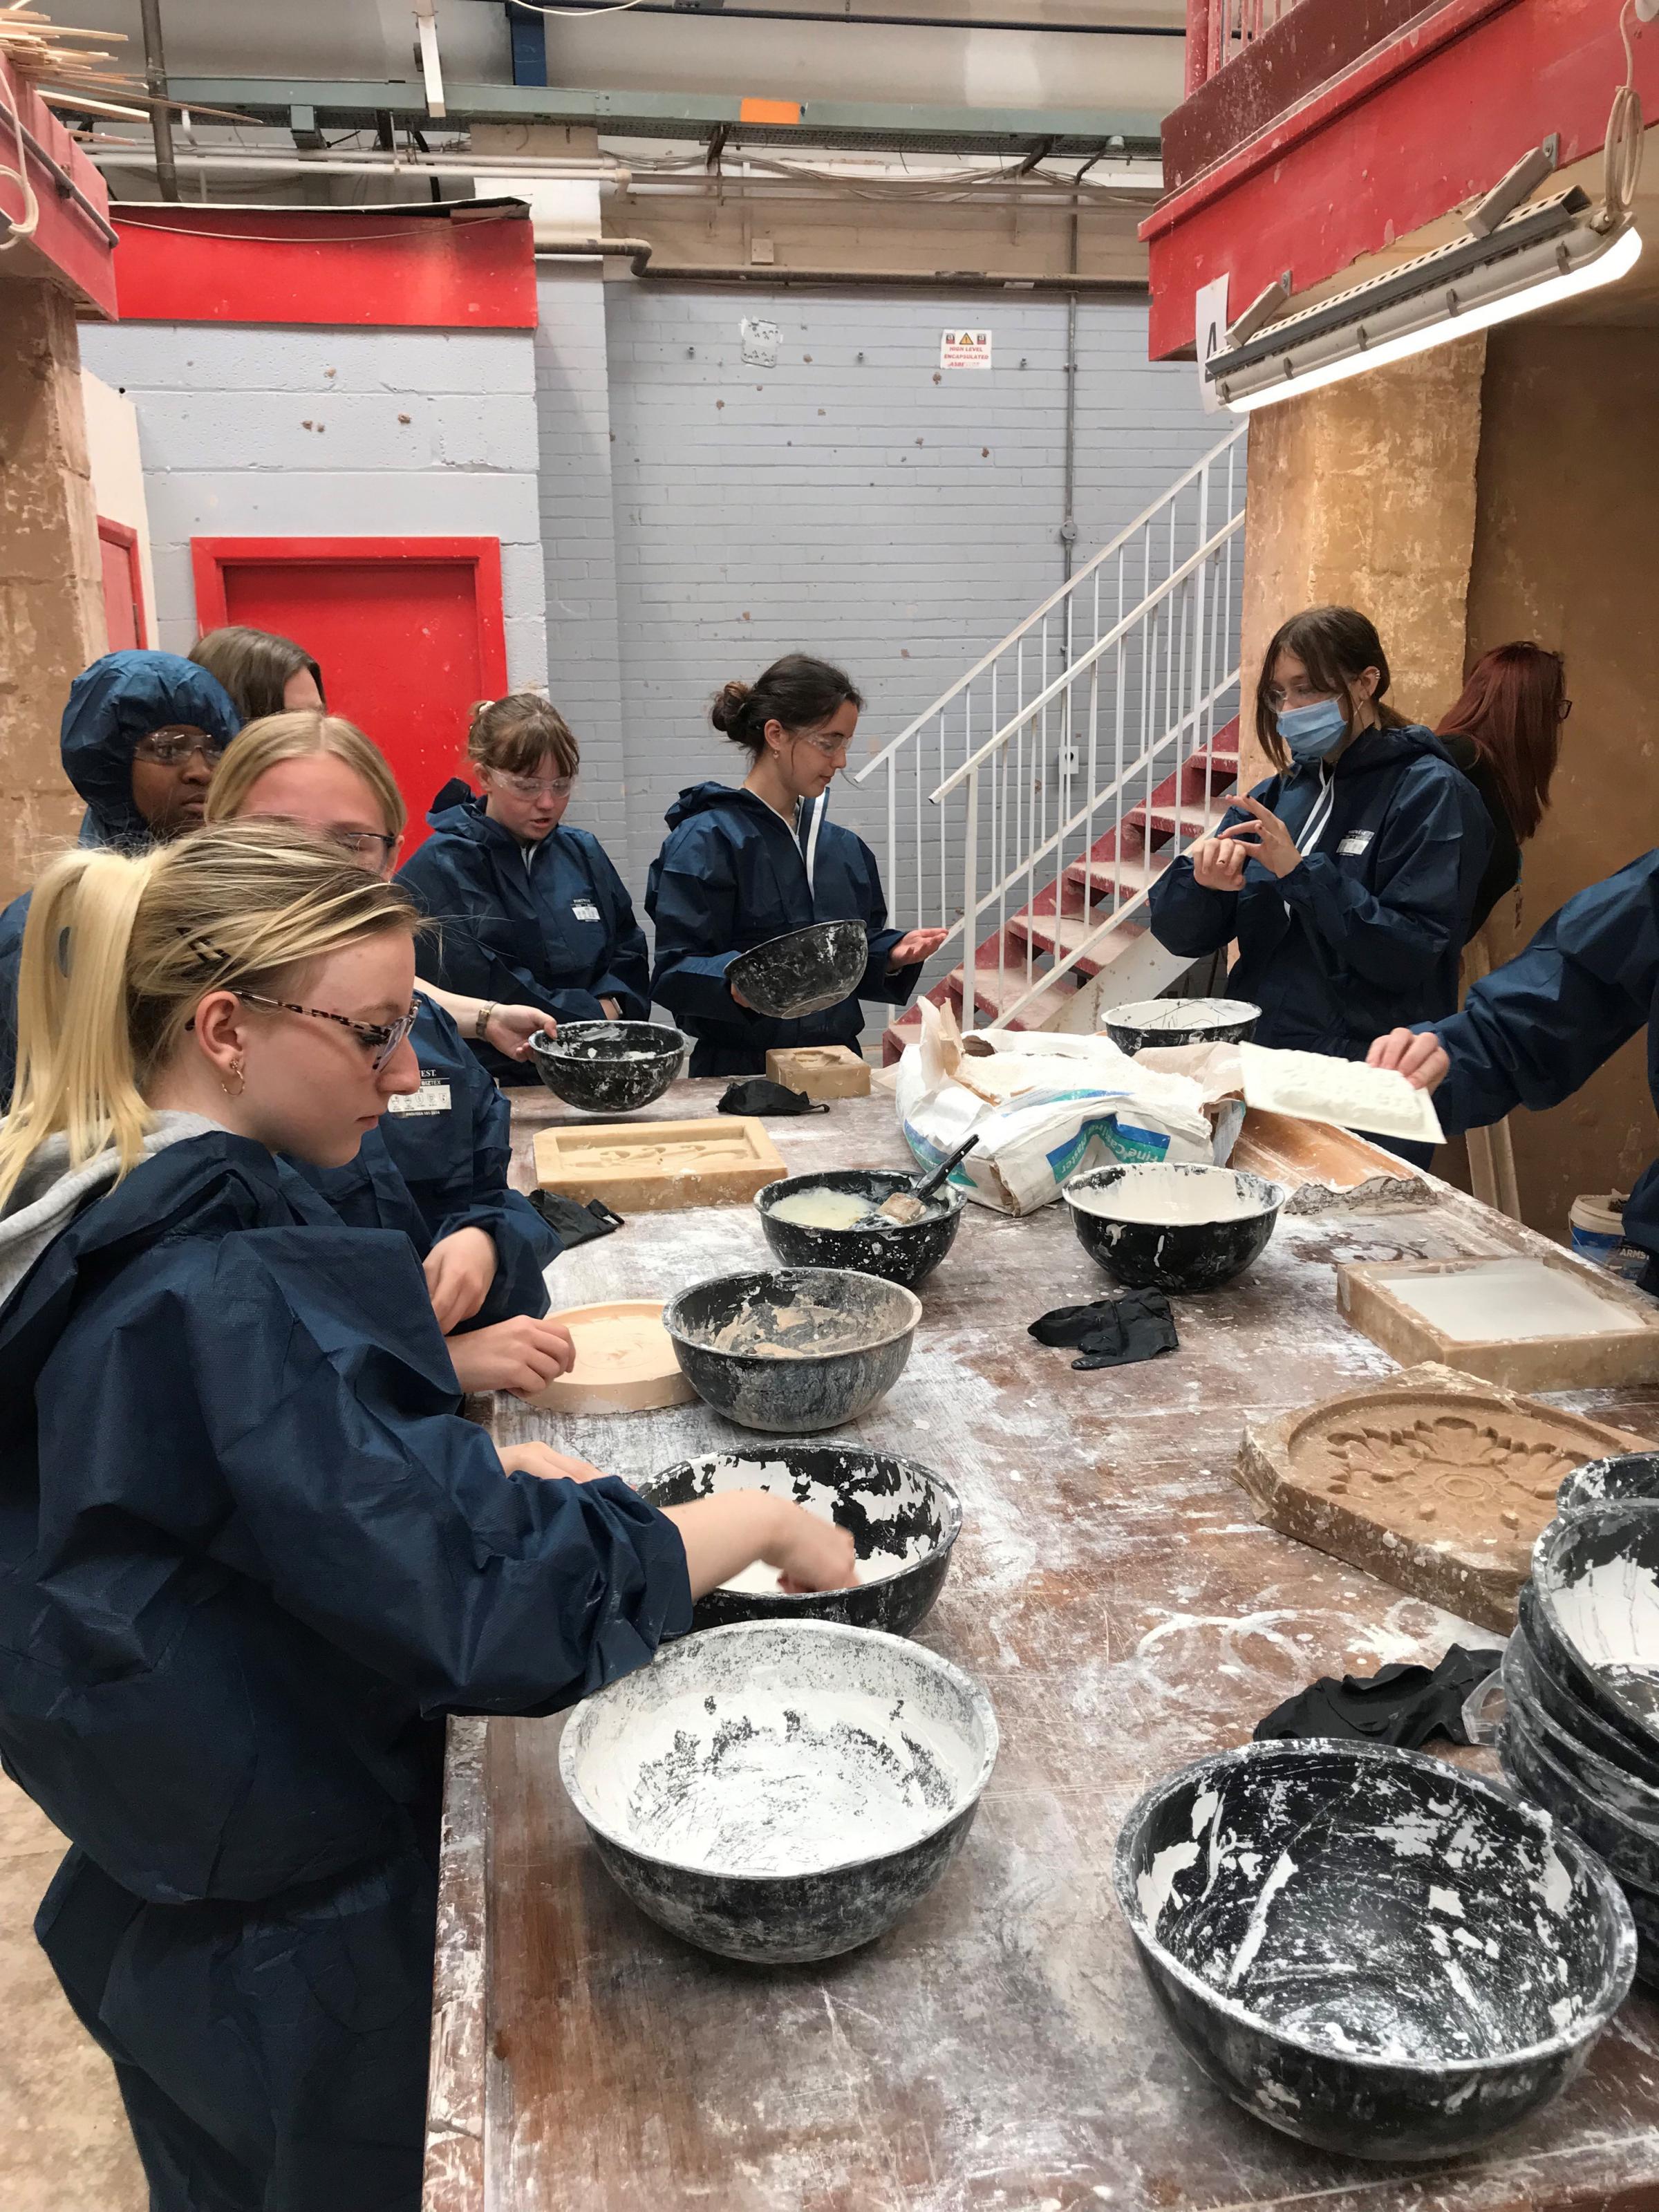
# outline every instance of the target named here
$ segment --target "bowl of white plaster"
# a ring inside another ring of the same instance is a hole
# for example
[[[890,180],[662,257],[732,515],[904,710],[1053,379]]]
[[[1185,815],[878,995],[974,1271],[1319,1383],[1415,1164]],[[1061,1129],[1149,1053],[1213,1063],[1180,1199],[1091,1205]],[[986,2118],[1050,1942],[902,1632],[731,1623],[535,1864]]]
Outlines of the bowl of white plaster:
[[[1605,1721],[1649,1755],[1659,1751],[1659,1504],[1631,1500],[1590,1506],[1550,1522],[1534,1545],[1527,1622],[1537,1661]]]
[[[1100,1168],[1073,1177],[1062,1191],[1079,1239],[1091,1257],[1122,1283],[1178,1293],[1195,1293],[1219,1288],[1245,1271],[1265,1249],[1289,1193],[1285,1187],[1244,1170],[1198,1164],[1144,1164]]]
[[[1146,1048],[1249,1041],[1253,1036],[1262,1010],[1252,1003],[1217,998],[1172,998],[1127,1003],[1111,1008],[1105,1018],[1106,1035],[1115,1046],[1130,1055]]]
[[[1132,1810],[1119,1837],[1115,1887],[1149,1982],[1182,2047],[1231,2098],[1272,2127],[1329,2150],[1380,2160],[1419,2160],[1470,2151],[1540,2110],[1573,2078],[1628,1991],[1635,1969],[1636,1936],[1629,1908],[1605,1865],[1542,1813],[1439,1760],[1389,1747],[1358,1743],[1268,1741],[1200,1761],[1156,1785]]]
[[[908,1362],[923,1307],[908,1287],[859,1271],[821,1267],[750,1271],[709,1279],[684,1288],[664,1307],[663,1322],[683,1371],[703,1401],[738,1426],[775,1435],[818,1433],[856,1419],[885,1398]]]
[[[696,1601],[692,1622],[696,1630],[762,1618],[830,1620],[902,1635],[913,1632],[931,1609],[943,1585],[962,1522],[961,1502],[949,1483],[921,1463],[885,1454],[830,1444],[787,1441],[683,1462],[637,1484],[640,1496],[659,1510],[734,1491],[762,1490],[780,1495],[852,1532],[857,1548],[857,1582],[843,1590],[786,1593],[775,1570],[758,1564]]]
[[[567,1723],[560,1750],[561,1778],[607,1870],[642,1911],[678,1936],[717,1954],[759,1965],[813,1961],[851,1950],[885,1933],[934,1887],[963,1846],[998,1755],[998,1724],[982,1687],[938,1656],[903,1638],[834,1623],[767,1621],[717,1628],[664,1647],[652,1664],[583,1702]]]

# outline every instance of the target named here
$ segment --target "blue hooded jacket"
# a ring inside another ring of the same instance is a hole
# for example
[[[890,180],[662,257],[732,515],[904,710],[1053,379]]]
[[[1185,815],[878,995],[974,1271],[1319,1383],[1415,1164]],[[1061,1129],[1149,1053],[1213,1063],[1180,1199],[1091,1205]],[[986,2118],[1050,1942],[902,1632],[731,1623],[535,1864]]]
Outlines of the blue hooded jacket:
[[[1237,894],[1205,890],[1196,883],[1190,857],[1177,858],[1155,884],[1150,897],[1151,931],[1165,949],[1194,960],[1237,941],[1240,955],[1227,980],[1228,994],[1261,1006],[1258,1043],[1360,1060],[1383,1030],[1451,1012],[1457,1005],[1460,958],[1493,834],[1479,793],[1425,727],[1364,731],[1328,770],[1322,764],[1268,778],[1251,793],[1301,842],[1313,817],[1314,839],[1300,866],[1282,879],[1252,859]],[[1242,806],[1229,807],[1220,828],[1251,819]],[[1330,810],[1322,829],[1313,813],[1328,796]]]
[[[650,871],[645,903],[657,930],[652,994],[697,1042],[690,1067],[692,1076],[740,1075],[763,1070],[767,1050],[787,1046],[857,1045],[864,1024],[860,999],[902,1005],[912,996],[921,974],[920,963],[890,975],[887,962],[903,933],[890,927],[876,859],[857,834],[827,819],[827,795],[803,807],[795,830],[752,791],[709,781],[684,789],[665,816],[671,831]],[[860,921],[869,934],[869,963],[854,994],[838,1006],[803,1019],[779,1020],[738,1006],[724,979],[733,959],[755,946],[817,921]]]
[[[1450,1072],[1435,1097],[1447,1133],[1490,1126],[1518,1106],[1541,1111],[1565,1100],[1645,1024],[1650,1090],[1659,1109],[1659,850],[1654,850],[1573,897],[1544,924],[1521,953],[1470,988],[1462,1012],[1416,1026],[1434,1030],[1450,1057]],[[1659,1161],[1644,1170],[1623,1211],[1626,1238],[1659,1261]]]
[[[131,776],[134,751],[140,738],[172,724],[193,724],[228,744],[240,727],[240,715],[222,687],[204,667],[173,653],[134,649],[104,655],[74,679],[61,724],[60,747],[64,772],[87,806],[79,842],[137,852],[150,842],[149,829],[132,801]],[[21,942],[30,894],[24,892],[0,914],[0,1104],[9,1101],[16,1052],[15,1010]]]
[[[549,1309],[544,1272],[562,1249],[560,1239],[521,1194],[507,1188],[511,1147],[509,1103],[469,1048],[447,1012],[417,994],[420,1012],[410,1039],[419,1064],[422,1090],[394,1099],[375,1128],[366,1134],[354,1162],[327,1170],[296,1161],[285,1164],[325,1200],[333,1215],[349,1226],[403,1231],[422,1260],[439,1240],[466,1226],[481,1228],[495,1243],[498,1267],[483,1306],[463,1328],[478,1328],[522,1313],[539,1316]]]
[[[624,885],[600,843],[587,831],[559,823],[541,842],[527,848],[484,813],[482,800],[471,795],[464,803],[434,810],[428,817],[433,833],[398,872],[398,879],[440,927],[417,944],[417,965],[422,976],[445,988],[486,1000],[540,1006],[559,1023],[605,1019],[601,999],[615,1000],[626,1019],[647,1019],[650,1012],[647,946]],[[486,1068],[504,1084],[534,1083],[537,1073],[481,1042],[472,1048]]]
[[[114,1882],[137,1899],[261,1900],[428,1840],[415,1819],[431,1783],[434,1718],[453,1711],[545,1713],[646,1663],[662,1638],[690,1628],[690,1590],[678,1533],[618,1480],[576,1484],[504,1473],[485,1431],[463,1418],[455,1374],[405,1237],[302,1220],[283,1170],[252,1141],[215,1131],[176,1141],[84,1207],[46,1244],[0,1310],[0,1749],[9,1773]],[[259,2000],[226,1979],[227,2033]]]

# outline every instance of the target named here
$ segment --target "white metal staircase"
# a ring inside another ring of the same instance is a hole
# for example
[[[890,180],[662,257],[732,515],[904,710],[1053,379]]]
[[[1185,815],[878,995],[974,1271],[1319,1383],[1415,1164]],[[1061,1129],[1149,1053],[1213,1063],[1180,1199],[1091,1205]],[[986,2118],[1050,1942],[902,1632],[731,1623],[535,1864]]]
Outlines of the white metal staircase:
[[[890,742],[854,779],[886,778],[885,874],[895,927],[924,927],[950,921],[960,964],[927,994],[956,1007],[961,1025],[1091,1030],[1099,1008],[1157,994],[1188,965],[1158,945],[1146,929],[1146,898],[1161,870],[1217,820],[1237,775],[1245,428],[1235,430]],[[890,1061],[920,1030],[919,1014],[886,1031]]]

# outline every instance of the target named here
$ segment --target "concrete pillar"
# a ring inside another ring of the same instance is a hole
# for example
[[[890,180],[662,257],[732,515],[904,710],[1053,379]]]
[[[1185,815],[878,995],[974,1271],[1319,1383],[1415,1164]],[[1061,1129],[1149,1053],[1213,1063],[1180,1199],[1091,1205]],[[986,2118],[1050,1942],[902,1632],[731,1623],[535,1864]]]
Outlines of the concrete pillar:
[[[1255,413],[1250,424],[1243,633],[1245,770],[1261,760],[1253,745],[1254,691],[1263,650],[1280,622],[1305,605],[1348,603],[1375,621],[1391,660],[1391,702],[1409,718],[1433,723],[1462,689],[1468,597],[1474,538],[1485,339],[1477,336]]]
[[[30,883],[54,842],[72,841],[82,811],[59,767],[58,730],[72,677],[106,648],[100,557],[83,417],[76,324],[64,295],[44,283],[0,280],[0,898],[9,899]]]

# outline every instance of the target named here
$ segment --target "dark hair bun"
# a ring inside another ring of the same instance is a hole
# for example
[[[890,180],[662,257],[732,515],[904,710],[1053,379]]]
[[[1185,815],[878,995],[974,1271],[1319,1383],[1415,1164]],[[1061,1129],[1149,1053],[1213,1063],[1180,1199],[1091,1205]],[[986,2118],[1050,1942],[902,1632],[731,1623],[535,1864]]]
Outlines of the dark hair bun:
[[[724,684],[710,708],[709,719],[714,727],[723,732],[732,732],[744,718],[744,710],[752,694],[752,686],[740,680],[730,680]]]

